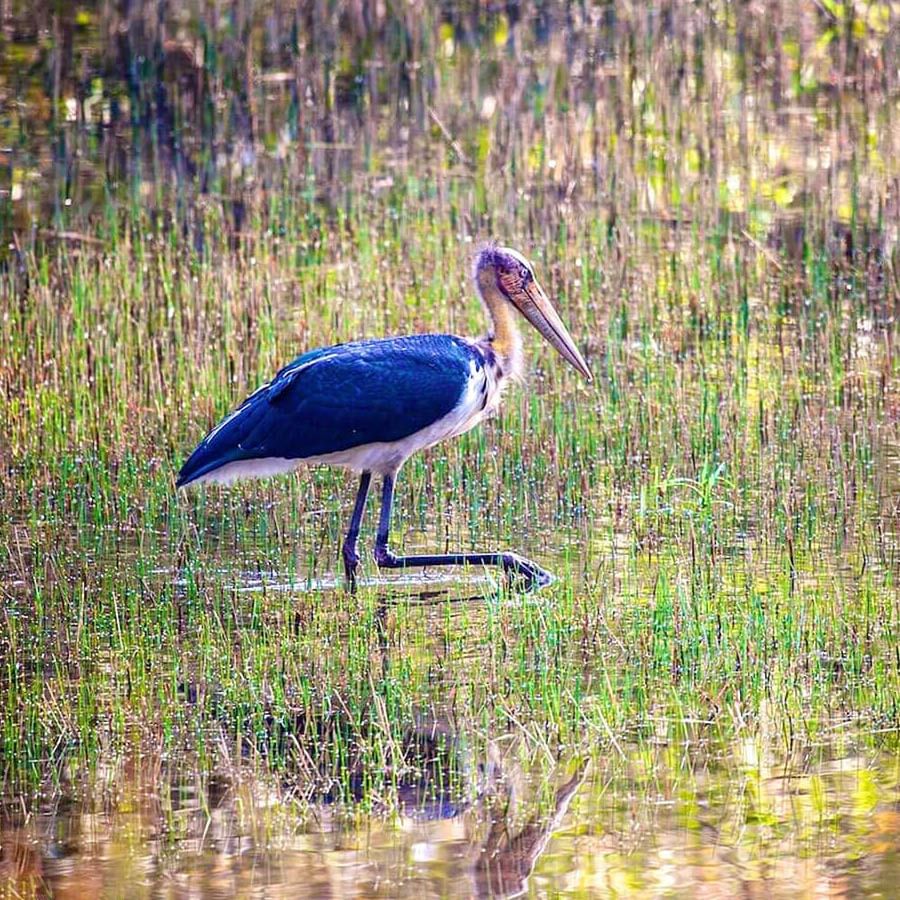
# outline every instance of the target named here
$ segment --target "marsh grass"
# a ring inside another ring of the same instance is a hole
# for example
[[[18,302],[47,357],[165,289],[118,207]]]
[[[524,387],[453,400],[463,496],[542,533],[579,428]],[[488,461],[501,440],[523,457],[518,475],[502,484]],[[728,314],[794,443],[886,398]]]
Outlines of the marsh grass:
[[[242,186],[242,215],[193,182],[175,192],[164,170],[146,207],[115,191],[77,226],[92,240],[26,244],[0,277],[0,332],[2,617],[0,649],[0,777],[5,795],[29,809],[73,795],[127,817],[129,792],[160,794],[141,822],[166,821],[174,869],[197,825],[171,798],[187,785],[209,822],[215,797],[232,797],[227,828],[276,848],[331,809],[349,833],[404,814],[408,786],[482,810],[494,769],[532,781],[548,797],[572,759],[594,759],[577,820],[602,823],[623,842],[602,851],[637,874],[657,828],[717,828],[717,842],[800,856],[830,833],[844,854],[848,803],[883,811],[896,790],[898,668],[896,300],[896,73],[887,66],[879,83],[864,64],[814,42],[836,25],[767,3],[782,18],[781,75],[762,76],[771,24],[723,6],[724,30],[708,29],[678,5],[669,38],[635,14],[596,31],[611,42],[602,67],[590,38],[574,38],[567,79],[556,38],[540,44],[526,24],[480,19],[484,40],[425,51],[445,85],[430,98],[445,129],[461,141],[468,169],[431,120],[408,119],[414,136],[402,147],[375,134],[387,113],[376,103],[357,120],[336,109],[337,135],[365,136],[348,169],[308,143],[307,169],[284,165],[282,182]],[[402,475],[395,536],[406,549],[510,545],[557,573],[553,587],[523,598],[475,572],[414,581],[379,577],[369,562],[359,594],[344,592],[336,560],[355,488],[350,477],[325,469],[258,484],[175,494],[173,473],[209,426],[302,349],[368,335],[434,330],[477,334],[485,325],[467,278],[474,244],[491,236],[527,251],[598,377],[586,387],[529,334],[529,382],[511,391],[497,420],[409,462]],[[492,118],[465,117],[499,94],[518,66],[529,84]],[[861,58],[882,60],[893,45],[877,21],[856,37]],[[838,782],[834,760],[854,759],[855,788]],[[653,798],[676,796],[675,820],[653,813]],[[826,76],[839,68],[847,79],[835,108]],[[879,827],[863,817],[850,830],[866,842]],[[467,59],[482,60],[478,86],[463,79]],[[631,826],[622,822],[624,797],[639,798]],[[496,35],[513,26],[514,49]],[[639,44],[645,25],[660,43]],[[799,801],[785,806],[795,776]]]

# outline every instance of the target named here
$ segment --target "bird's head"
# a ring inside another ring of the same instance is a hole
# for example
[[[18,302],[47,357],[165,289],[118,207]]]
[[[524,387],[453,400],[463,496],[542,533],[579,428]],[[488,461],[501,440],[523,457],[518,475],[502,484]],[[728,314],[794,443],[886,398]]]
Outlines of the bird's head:
[[[592,373],[547,295],[537,280],[531,265],[520,253],[511,248],[489,245],[481,249],[476,259],[474,271],[475,282],[482,296],[489,305],[491,296],[498,296],[510,304],[531,323],[544,338],[588,381],[592,381]]]

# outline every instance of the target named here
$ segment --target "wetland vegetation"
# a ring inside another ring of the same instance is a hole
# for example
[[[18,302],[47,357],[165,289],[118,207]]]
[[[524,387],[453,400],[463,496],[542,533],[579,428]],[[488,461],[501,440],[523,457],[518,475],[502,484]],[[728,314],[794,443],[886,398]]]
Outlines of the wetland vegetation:
[[[103,0],[76,3],[6,0],[0,17],[0,896],[354,895],[359,896],[889,896],[900,877],[900,557],[900,377],[894,346],[900,290],[900,12],[896,3],[686,2],[383,3]],[[200,434],[301,350],[358,337],[426,330],[479,334],[485,322],[467,278],[475,246],[490,237],[527,251],[596,375],[588,386],[533,335],[526,340],[530,376],[486,426],[409,461],[400,484],[394,532],[407,548],[514,546],[559,576],[550,588],[525,596],[503,591],[485,571],[380,577],[368,559],[355,596],[341,586],[340,545],[356,479],[332,470],[175,495],[173,476]]]

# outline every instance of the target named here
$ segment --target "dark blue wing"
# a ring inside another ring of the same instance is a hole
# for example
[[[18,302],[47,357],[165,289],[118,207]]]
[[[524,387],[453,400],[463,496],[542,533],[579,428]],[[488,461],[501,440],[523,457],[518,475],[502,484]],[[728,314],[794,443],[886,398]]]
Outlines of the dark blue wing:
[[[273,380],[248,398],[204,439],[184,465],[177,480],[180,487],[230,462],[271,457],[300,459],[348,449],[368,443],[397,441],[422,429],[450,413],[465,393],[473,362],[479,368],[485,363],[477,348],[452,335],[419,335],[415,336],[356,342],[315,350],[301,356],[280,371]]]

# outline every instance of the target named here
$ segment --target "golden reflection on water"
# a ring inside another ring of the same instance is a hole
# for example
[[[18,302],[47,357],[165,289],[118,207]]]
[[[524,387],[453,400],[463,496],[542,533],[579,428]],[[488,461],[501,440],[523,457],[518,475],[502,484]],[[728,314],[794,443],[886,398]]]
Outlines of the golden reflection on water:
[[[356,897],[619,896],[761,897],[766,896],[892,896],[900,871],[900,797],[896,754],[853,752],[854,739],[842,736],[833,748],[805,747],[779,759],[756,739],[736,739],[729,745],[710,745],[698,729],[695,739],[675,744],[651,737],[623,746],[617,758],[559,761],[534,778],[516,754],[498,749],[480,770],[490,774],[469,797],[450,798],[425,782],[400,789],[392,808],[369,813],[328,803],[302,804],[290,789],[246,767],[202,781],[196,774],[180,780],[153,752],[134,753],[99,768],[100,783],[83,793],[68,784],[28,815],[12,804],[3,811],[0,887],[4,896],[298,897]]]
[[[65,53],[49,55],[23,8],[5,14],[20,22],[12,52],[0,56],[0,154],[11,163],[2,188],[13,201],[12,220],[20,236],[58,216],[76,226],[83,211],[101,208],[107,193],[129,184],[141,204],[154,204],[160,177],[226,208],[236,233],[242,232],[253,210],[265,208],[270,187],[288,183],[335,201],[350,184],[353,195],[380,195],[397,187],[406,172],[467,180],[473,172],[506,195],[491,205],[512,207],[524,187],[571,217],[588,210],[610,224],[634,214],[634,223],[669,223],[674,230],[727,213],[740,219],[743,238],[762,247],[771,239],[799,258],[807,238],[809,210],[819,208],[834,223],[878,223],[867,236],[872,246],[897,244],[896,199],[884,186],[895,175],[899,132],[890,120],[896,88],[894,5],[884,3],[820,4],[785,3],[580,5],[562,4],[335,4],[332,10],[260,1],[232,16],[192,0],[177,11],[146,0],[121,7],[89,2],[57,8],[42,1],[32,5],[42,26],[51,19]],[[146,84],[133,83],[135,66],[146,66]],[[77,230],[44,234],[87,241]],[[852,11],[852,40],[840,22]]]

